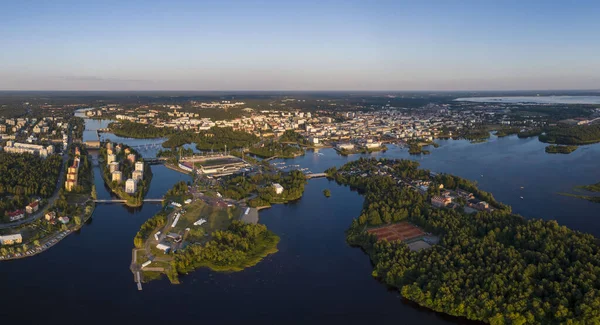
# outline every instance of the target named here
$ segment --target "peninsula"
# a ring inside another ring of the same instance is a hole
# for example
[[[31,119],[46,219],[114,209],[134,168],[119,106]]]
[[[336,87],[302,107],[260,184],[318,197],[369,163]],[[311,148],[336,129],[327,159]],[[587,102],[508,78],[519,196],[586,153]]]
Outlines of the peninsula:
[[[595,292],[600,291],[600,285],[595,280],[596,269],[600,267],[599,246],[596,238],[558,225],[556,221],[529,220],[511,213],[510,207],[497,202],[490,193],[479,190],[472,182],[447,174],[436,174],[419,168],[417,161],[360,159],[340,167],[329,169],[327,174],[338,182],[363,190],[366,199],[361,215],[353,221],[347,232],[347,242],[362,248],[370,257],[374,265],[373,275],[388,285],[398,288],[404,297],[430,309],[452,315],[493,324],[513,324],[534,323],[541,324],[570,323],[587,324],[596,322],[600,316],[600,311],[593,307],[597,300]]]

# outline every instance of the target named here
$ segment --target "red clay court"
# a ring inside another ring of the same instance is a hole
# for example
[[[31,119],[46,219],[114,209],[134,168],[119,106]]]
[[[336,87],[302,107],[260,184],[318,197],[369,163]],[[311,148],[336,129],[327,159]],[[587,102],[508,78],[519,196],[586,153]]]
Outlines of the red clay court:
[[[406,222],[399,223],[377,228],[367,230],[369,233],[373,234],[380,240],[385,239],[389,241],[401,240],[403,241],[408,240],[425,235],[425,233],[421,229]]]

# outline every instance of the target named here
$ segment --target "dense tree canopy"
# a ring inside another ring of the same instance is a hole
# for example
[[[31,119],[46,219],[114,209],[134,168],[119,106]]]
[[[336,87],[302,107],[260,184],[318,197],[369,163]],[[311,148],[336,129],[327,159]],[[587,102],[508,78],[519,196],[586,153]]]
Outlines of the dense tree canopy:
[[[123,137],[138,138],[158,138],[167,136],[176,132],[172,128],[159,128],[152,125],[145,124],[127,121],[120,121],[109,124],[109,128],[115,135]]]
[[[354,220],[347,233],[347,239],[351,244],[363,247],[375,264],[373,274],[386,283],[399,288],[403,296],[433,310],[493,324],[591,324],[600,322],[600,249],[596,238],[558,225],[556,221],[528,220],[511,213],[508,207],[490,212],[466,214],[459,209],[436,209],[425,202],[428,195],[405,189],[392,189],[391,175],[418,178],[425,175],[414,169],[415,162],[398,161],[390,164],[390,175],[377,177],[360,177],[374,170],[378,163],[390,163],[385,161],[364,160],[345,165],[339,170],[329,170],[330,174],[343,183],[358,186],[365,191],[366,198],[363,212],[359,218]],[[366,226],[378,223],[388,212],[392,222],[404,218],[441,237],[440,243],[428,249],[412,252],[404,242],[379,241],[364,231]],[[349,170],[357,171],[355,176],[347,176]],[[403,208],[407,213],[396,217]],[[356,169],[362,165],[364,169]]]
[[[580,145],[600,142],[600,125],[596,124],[592,125],[567,126],[565,127],[559,126],[547,129],[545,133],[539,136],[539,140],[543,142],[549,143],[571,145]]]

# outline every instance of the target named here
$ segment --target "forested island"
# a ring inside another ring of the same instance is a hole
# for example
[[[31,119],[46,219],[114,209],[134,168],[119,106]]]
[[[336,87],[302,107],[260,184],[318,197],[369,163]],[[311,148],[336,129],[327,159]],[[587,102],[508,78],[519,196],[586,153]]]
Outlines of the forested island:
[[[103,178],[108,187],[121,199],[126,200],[127,205],[133,207],[142,206],[144,198],[149,188],[153,175],[149,164],[145,163],[141,155],[135,149],[123,144],[114,144],[108,141],[100,150],[100,156],[102,160],[100,164]],[[127,183],[130,180],[135,182],[134,190],[127,191]],[[115,163],[115,167],[111,167],[109,160]],[[135,163],[143,164],[141,170]],[[110,159],[109,156],[115,156]],[[110,168],[114,168],[113,172]]]
[[[120,121],[118,122],[111,122],[108,126],[111,132],[120,137],[137,138],[143,139],[148,138],[156,138],[165,137],[176,132],[172,128],[158,128],[152,125],[145,124],[127,121]]]
[[[578,146],[560,145],[550,145],[546,146],[545,151],[546,153],[557,154],[568,154],[576,150],[577,150]]]
[[[134,263],[150,265],[153,271],[143,271],[145,282],[161,277],[155,270],[162,269],[172,283],[179,283],[179,275],[188,273],[198,268],[207,267],[215,271],[239,271],[255,265],[268,255],[276,252],[280,238],[261,224],[247,224],[238,220],[244,210],[239,207],[216,204],[214,200],[192,199],[186,183],[180,182],[165,194],[168,204],[158,213],[143,224],[133,241],[138,258]],[[159,251],[159,246],[163,251]]]
[[[448,174],[437,175],[418,168],[417,161],[360,159],[338,169],[332,168],[326,173],[338,182],[364,190],[365,202],[361,215],[353,221],[347,232],[347,239],[350,244],[361,247],[370,257],[374,265],[373,275],[383,282],[400,290],[403,297],[439,312],[493,324],[556,324],[560,323],[579,324],[592,324],[600,321],[600,283],[596,279],[600,265],[600,247],[595,237],[561,226],[555,221],[529,220],[511,213],[510,207],[495,201],[490,194],[467,186],[470,182]],[[400,240],[389,242],[366,231],[401,221],[408,222],[440,238],[439,242],[422,249],[413,250],[411,244]],[[446,191],[459,193],[459,197],[444,207],[434,208],[430,202],[443,202]],[[475,200],[485,200],[491,204],[489,208],[467,212],[467,205]],[[413,185],[429,183],[426,191]],[[468,195],[475,197],[465,202],[462,197]]]
[[[252,207],[269,207],[274,204],[286,203],[301,198],[303,194],[306,181],[306,176],[297,169],[288,173],[280,172],[272,174],[258,174],[251,176],[233,176],[225,177],[218,189],[223,196],[236,200],[249,199],[248,204]],[[282,186],[283,190],[279,195],[272,184],[278,184]]]
[[[281,143],[272,139],[271,141],[267,141],[261,144],[252,146],[247,150],[251,154],[263,158],[270,158],[274,157],[283,158],[294,158],[305,154],[304,149],[298,145],[296,145],[285,143]]]

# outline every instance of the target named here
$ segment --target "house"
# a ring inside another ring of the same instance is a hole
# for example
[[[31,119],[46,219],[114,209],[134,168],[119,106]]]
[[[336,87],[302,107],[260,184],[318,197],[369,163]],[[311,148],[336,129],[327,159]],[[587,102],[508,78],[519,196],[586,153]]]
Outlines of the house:
[[[452,200],[448,197],[435,196],[431,198],[431,203],[434,207],[438,208],[445,207],[449,204],[450,204]]]
[[[283,186],[279,185],[281,184],[275,183],[272,185],[274,189],[276,194],[278,195],[282,194],[284,190]]]
[[[31,214],[37,211],[38,211],[39,207],[39,201],[35,201],[26,206],[26,212],[29,214]]]
[[[44,220],[50,221],[55,219],[56,217],[56,212],[53,211],[51,212],[46,213],[44,217],[46,219]]]
[[[456,193],[460,196],[466,198],[467,200],[472,199],[474,199],[474,195],[471,193],[460,189],[456,189]]]
[[[58,220],[60,222],[63,224],[65,224],[69,223],[70,219],[69,217],[65,216],[61,217],[59,217]]]

